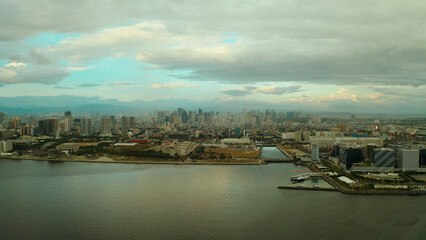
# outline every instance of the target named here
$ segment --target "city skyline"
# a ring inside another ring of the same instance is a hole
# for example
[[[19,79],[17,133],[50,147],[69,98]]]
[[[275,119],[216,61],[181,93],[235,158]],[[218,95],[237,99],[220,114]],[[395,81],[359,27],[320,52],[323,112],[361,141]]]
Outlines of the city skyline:
[[[320,1],[300,0],[215,0],[119,0],[0,0],[0,239],[299,239],[423,239],[426,234],[425,222],[426,170],[426,33],[426,1],[379,0],[324,0]]]
[[[78,2],[78,8],[70,7],[69,3],[53,1],[36,2],[2,1],[0,7],[2,30],[0,34],[0,93],[2,97],[0,107],[7,108],[6,102],[20,96],[33,96],[19,107],[44,103],[35,96],[75,96],[82,99],[95,99],[96,103],[113,99],[124,106],[140,101],[148,104],[153,101],[171,104],[176,101],[186,101],[194,106],[217,108],[230,105],[240,108],[251,106],[315,112],[343,112],[424,115],[425,68],[421,61],[425,48],[423,44],[426,37],[420,33],[425,26],[423,10],[426,3],[420,2],[405,4],[399,1],[375,2],[287,2],[283,3],[267,2],[246,4],[240,1],[207,3],[186,1],[179,3],[160,1],[155,4],[143,4],[138,1],[109,2],[102,6],[93,1]]]

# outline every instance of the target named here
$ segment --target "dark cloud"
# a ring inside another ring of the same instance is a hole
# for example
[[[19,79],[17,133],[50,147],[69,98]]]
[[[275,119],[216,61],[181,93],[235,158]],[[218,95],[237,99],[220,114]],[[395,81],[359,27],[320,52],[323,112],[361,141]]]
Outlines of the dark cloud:
[[[240,96],[244,96],[249,94],[253,94],[252,93],[244,90],[232,89],[228,89],[230,90],[226,90],[222,91],[222,93],[232,96],[236,96],[236,97]]]
[[[74,89],[70,87],[57,86],[56,86],[53,88],[60,89]]]
[[[82,83],[84,84],[80,84],[76,87],[92,87],[103,86],[101,84],[91,83]]]

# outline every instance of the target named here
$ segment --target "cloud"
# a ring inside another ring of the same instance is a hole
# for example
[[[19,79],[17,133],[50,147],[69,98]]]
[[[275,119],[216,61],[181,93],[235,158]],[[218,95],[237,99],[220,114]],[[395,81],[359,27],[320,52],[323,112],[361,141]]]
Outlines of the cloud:
[[[12,84],[21,83],[37,83],[50,84],[58,82],[64,78],[70,75],[67,71],[61,70],[58,66],[54,65],[40,65],[28,64],[20,62],[11,62],[0,67],[0,83]]]
[[[87,70],[91,68],[90,66],[71,66],[66,69],[69,71],[82,71]]]
[[[135,0],[122,1],[104,0],[103,5],[109,7],[99,7],[99,2],[90,0],[62,1],[47,0],[42,2],[2,1],[0,7],[1,22],[0,41],[16,45],[17,41],[42,33],[80,33],[80,36],[67,38],[60,42],[44,49],[52,59],[80,63],[96,61],[106,57],[126,57],[154,65],[159,69],[173,71],[177,70],[188,71],[188,75],[179,77],[201,81],[217,81],[229,83],[290,82],[347,85],[357,84],[421,86],[425,84],[426,68],[423,62],[426,51],[426,35],[422,33],[426,26],[424,12],[426,1],[411,1],[407,4],[399,0],[377,1],[288,1],[284,3],[275,1],[249,2],[238,0],[233,1],[217,0],[214,4],[208,1],[158,1],[154,4],[141,4]],[[233,44],[225,43],[230,39],[237,39]],[[226,32],[233,32],[232,38]],[[137,24],[124,26],[130,22]],[[80,6],[74,9],[73,4]],[[9,48],[2,46],[1,50]]]
[[[31,49],[29,53],[30,59],[31,57],[31,62],[35,63],[36,64],[48,64],[52,63],[51,59],[47,56],[39,49]]]
[[[56,89],[74,89],[72,87],[68,87],[58,86],[53,87]]]
[[[103,86],[101,84],[93,83],[83,83],[81,84],[80,84],[76,87],[92,87]]]
[[[71,74],[64,70],[57,62],[53,61],[40,49],[33,48],[26,52],[9,55],[9,63],[0,66],[0,83],[10,84],[23,83],[33,83],[52,84],[60,81]]]
[[[134,83],[126,82],[114,82],[108,85],[115,86],[132,86],[136,85]]]
[[[153,84],[152,83],[151,88],[165,88],[169,89],[173,88],[190,87],[199,87],[200,85],[184,83],[165,83],[163,84]]]
[[[258,93],[277,95],[289,94],[290,93],[299,92],[301,87],[301,85],[293,85],[295,86],[285,87],[272,86],[258,87],[245,87],[233,89],[225,89],[221,92],[223,93],[231,96],[235,96],[235,97],[248,95]]]

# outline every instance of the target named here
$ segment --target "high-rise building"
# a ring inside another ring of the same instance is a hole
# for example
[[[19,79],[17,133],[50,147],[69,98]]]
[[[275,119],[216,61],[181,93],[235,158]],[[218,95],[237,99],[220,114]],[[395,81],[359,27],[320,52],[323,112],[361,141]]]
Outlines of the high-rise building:
[[[402,168],[402,171],[414,171],[418,169],[419,167],[419,151],[418,149],[412,150],[414,149],[400,149],[398,153],[398,168]]]
[[[12,122],[13,124],[13,128],[15,129],[19,129],[21,124],[20,125],[21,122],[19,118],[13,118]]]
[[[172,115],[172,122],[177,125],[181,125],[182,123],[182,117],[177,115]]]
[[[46,135],[46,120],[39,120],[38,125],[38,135],[41,136]]]
[[[68,123],[66,124],[68,127],[68,129],[61,129],[64,131],[68,131],[74,127],[74,122],[73,117],[71,113],[71,111],[65,111],[64,116],[64,120],[68,121]]]
[[[121,130],[123,134],[127,133],[129,129],[129,118],[125,116],[124,115],[121,119]]]
[[[309,142],[310,138],[310,132],[308,131],[304,131],[303,134],[303,141],[305,142]]]
[[[111,135],[112,122],[110,117],[103,117],[101,120],[101,135]]]
[[[295,141],[302,142],[308,142],[310,139],[310,132],[308,131],[297,131],[294,133],[294,137]]]
[[[312,144],[311,149],[312,147],[312,161],[315,162],[319,162],[319,145],[317,144]]]
[[[51,136],[59,137],[59,122],[57,118],[49,118],[45,120],[46,122],[46,135]]]
[[[26,126],[21,126],[20,129],[20,135],[23,136],[31,136],[32,134],[32,126],[31,126],[28,124],[24,125]]]
[[[92,120],[89,118],[85,118],[87,119],[82,119],[81,122],[82,129],[83,131],[83,135],[88,136],[92,135]]]

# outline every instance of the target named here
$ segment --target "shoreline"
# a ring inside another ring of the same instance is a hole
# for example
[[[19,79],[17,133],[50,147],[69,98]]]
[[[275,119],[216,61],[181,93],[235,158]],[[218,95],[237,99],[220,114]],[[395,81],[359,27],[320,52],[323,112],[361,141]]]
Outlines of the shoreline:
[[[86,159],[69,159],[47,158],[37,158],[26,156],[22,157],[10,157],[4,158],[3,156],[0,160],[21,160],[42,161],[55,162],[59,163],[72,162],[76,162],[99,163],[110,163],[133,164],[159,164],[182,165],[263,165],[268,163],[261,160],[244,161],[238,162],[240,160],[228,161],[207,161],[203,160],[195,162],[186,162],[171,160],[157,160],[153,159],[147,160],[117,160],[110,158],[112,160],[102,160],[92,159],[94,160]]]
[[[246,161],[237,160],[227,161],[207,161],[203,160],[195,162],[186,162],[171,160],[172,161],[164,160],[118,160],[111,158],[107,162],[106,160],[74,159],[40,158],[36,158],[28,156],[23,156],[21,157],[1,157],[0,160],[16,160],[45,161],[53,163],[78,162],[99,163],[110,163],[133,164],[157,164],[180,165],[264,165],[269,163],[258,159]],[[366,189],[350,189],[342,185],[327,175],[323,174],[322,179],[332,186],[334,190],[318,188],[296,187],[278,186],[278,189],[296,190],[325,191],[338,191],[344,194],[355,195],[409,195],[413,196],[426,195],[426,191],[388,190]],[[302,165],[315,172],[321,172],[310,163],[298,162],[293,161],[293,165]],[[289,162],[281,162],[284,163],[291,163]]]

